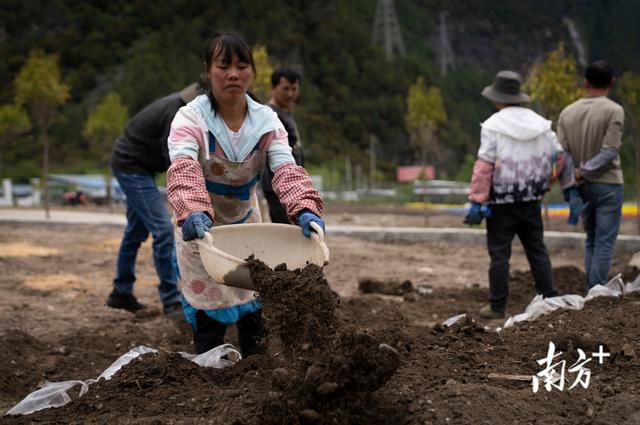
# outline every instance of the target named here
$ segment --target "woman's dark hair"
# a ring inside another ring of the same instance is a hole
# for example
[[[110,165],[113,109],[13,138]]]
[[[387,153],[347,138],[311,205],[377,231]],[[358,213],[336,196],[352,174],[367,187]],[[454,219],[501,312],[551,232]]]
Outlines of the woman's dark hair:
[[[611,65],[604,61],[599,60],[590,64],[587,68],[585,72],[585,77],[591,86],[595,88],[607,88],[611,85],[613,78],[613,71]]]
[[[231,63],[234,53],[240,61],[247,63],[251,66],[254,76],[256,75],[256,68],[251,48],[247,42],[240,34],[233,32],[218,32],[210,37],[206,44],[203,53],[203,59],[205,68],[201,76],[201,85],[204,93],[208,95],[213,110],[217,112],[217,106],[207,74],[213,62],[217,57],[221,57],[224,63]]]

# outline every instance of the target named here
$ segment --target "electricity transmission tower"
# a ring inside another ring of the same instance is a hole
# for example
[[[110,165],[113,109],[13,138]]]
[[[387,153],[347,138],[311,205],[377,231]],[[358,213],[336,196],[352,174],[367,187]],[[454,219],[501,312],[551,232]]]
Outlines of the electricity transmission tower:
[[[446,18],[447,20],[448,11],[442,11],[439,15],[439,54],[441,75],[446,75],[448,68],[453,68],[454,64],[454,59],[453,52],[448,34]]]
[[[406,53],[395,9],[393,0],[378,0],[372,34],[372,43],[383,47],[388,61],[392,59],[394,52],[404,57]]]

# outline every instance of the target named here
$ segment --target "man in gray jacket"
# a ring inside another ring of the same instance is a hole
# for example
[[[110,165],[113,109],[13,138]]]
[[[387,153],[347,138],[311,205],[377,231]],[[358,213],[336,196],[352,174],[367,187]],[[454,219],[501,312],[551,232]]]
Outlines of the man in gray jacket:
[[[558,138],[564,149],[573,156],[576,166],[575,174],[579,184],[579,192],[587,206],[581,214],[586,235],[585,268],[588,288],[608,282],[608,275],[621,220],[623,199],[623,180],[619,152],[624,121],[624,109],[606,97],[615,81],[611,66],[603,61],[596,61],[588,66],[585,73],[585,85],[587,89],[587,97],[578,100],[565,108],[560,115],[558,125]]]

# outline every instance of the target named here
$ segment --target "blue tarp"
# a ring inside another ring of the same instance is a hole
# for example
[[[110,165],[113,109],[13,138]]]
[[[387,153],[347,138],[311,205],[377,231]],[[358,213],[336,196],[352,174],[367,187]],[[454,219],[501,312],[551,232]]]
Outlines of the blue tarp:
[[[72,184],[92,189],[103,189],[106,187],[104,176],[100,175],[84,175],[62,174],[49,174],[47,177],[49,181],[59,183],[68,184]],[[111,182],[111,187],[116,190],[121,191],[118,183],[116,179],[112,177]]]
[[[76,191],[82,191],[91,198],[96,199],[101,199],[106,198],[106,183],[103,175],[85,175],[63,174],[50,174],[46,177],[49,182],[74,186]],[[111,187],[112,199],[116,201],[124,201],[125,197],[116,179],[112,177],[111,182]]]
[[[29,184],[12,184],[12,195],[18,198],[30,196],[33,194],[33,187]],[[4,196],[4,188],[0,186],[0,196]]]

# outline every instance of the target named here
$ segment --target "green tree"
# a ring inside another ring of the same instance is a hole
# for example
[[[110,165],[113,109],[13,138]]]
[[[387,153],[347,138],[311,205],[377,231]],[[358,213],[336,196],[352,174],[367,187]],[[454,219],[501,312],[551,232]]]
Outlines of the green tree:
[[[2,105],[0,108],[0,176],[4,176],[3,163],[3,153],[9,150],[9,144],[15,140],[29,133],[29,130],[31,125],[27,114],[17,105]]]
[[[633,125],[635,133],[640,133],[640,75],[630,72],[625,72],[617,84],[618,88],[617,92],[620,96],[627,111],[628,118]]]
[[[120,96],[114,92],[109,92],[102,100],[88,117],[83,130],[83,136],[88,140],[90,148],[93,154],[97,159],[101,167],[105,168],[105,178],[107,194],[107,205],[111,206],[111,180],[112,176],[111,169],[108,164],[112,145],[122,130],[128,118],[128,108],[122,104]]]
[[[585,95],[585,90],[578,86],[579,79],[575,61],[572,56],[565,53],[564,45],[561,43],[556,50],[549,52],[543,60],[533,65],[523,86],[524,90],[530,94],[531,100],[538,103],[542,113],[546,118],[556,122],[562,109],[574,101]]]
[[[253,50],[254,61],[256,66],[256,74],[254,80],[252,89],[254,94],[262,101],[266,101],[268,100],[271,87],[271,75],[274,69],[270,61],[266,47],[258,43]]]
[[[426,165],[430,156],[434,155],[437,151],[437,132],[439,125],[447,120],[447,115],[443,105],[440,89],[434,86],[427,88],[423,77],[418,77],[415,83],[410,86],[407,99],[407,111],[405,117],[406,128],[410,135],[410,141],[413,148],[417,151],[420,158],[421,164]]]
[[[470,154],[465,156],[464,161],[458,170],[454,178],[455,181],[464,182],[470,182],[473,174],[473,169],[476,160],[476,156]]]
[[[637,218],[638,224],[638,231],[640,234],[640,146],[638,146],[638,140],[640,137],[640,75],[630,72],[626,72],[622,77],[618,83],[618,89],[617,91],[621,98],[626,110],[627,119],[632,129],[634,137],[632,145],[635,147],[635,171],[634,176],[636,192],[636,202],[638,205],[638,214]]]
[[[17,104],[26,108],[30,116],[34,132],[43,146],[42,171],[42,182],[44,190],[44,206],[47,219],[49,216],[49,192],[46,178],[49,171],[49,140],[48,133],[51,125],[57,117],[59,107],[69,99],[69,87],[61,81],[57,55],[46,55],[42,50],[34,49],[14,80],[15,92],[15,100]]]

